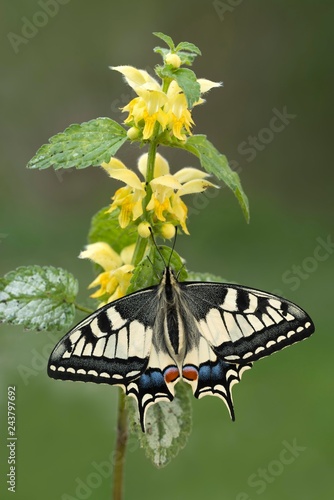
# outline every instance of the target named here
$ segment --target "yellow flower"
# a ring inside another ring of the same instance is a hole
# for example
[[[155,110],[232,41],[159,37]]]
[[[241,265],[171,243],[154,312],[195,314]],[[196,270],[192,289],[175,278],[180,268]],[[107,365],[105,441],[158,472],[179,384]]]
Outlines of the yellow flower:
[[[164,107],[167,117],[167,121],[171,129],[174,136],[178,139],[182,141],[186,140],[186,135],[181,132],[185,130],[190,136],[191,132],[191,128],[194,123],[192,119],[191,114],[187,106],[187,101],[185,96],[181,89],[174,79],[169,86],[167,93],[168,101]]]
[[[119,255],[106,242],[98,242],[93,244],[87,245],[86,249],[80,253],[79,258],[87,258],[100,265],[105,270],[97,276],[97,277],[89,286],[89,288],[100,287],[100,289],[93,293],[90,297],[95,298],[108,296],[108,298],[101,303],[100,306],[124,296],[129,285],[134,267],[131,262],[135,246],[134,244],[124,248]]]
[[[136,220],[143,214],[142,201],[146,194],[144,184],[133,171],[129,170],[120,160],[113,158],[107,163],[102,163],[102,167],[106,170],[110,177],[120,180],[127,184],[126,186],[117,190],[113,198],[113,202],[108,212],[112,212],[118,208],[120,208],[119,221],[120,227],[123,228],[127,227],[130,222]]]
[[[206,179],[209,174],[197,169],[191,167],[187,167],[182,169],[173,175],[169,173],[168,161],[164,160],[165,162],[164,174],[154,178],[150,183],[152,194],[151,198],[146,208],[153,211],[158,220],[162,222],[172,222],[179,223],[186,234],[189,234],[186,224],[187,212],[187,207],[180,197],[189,194],[198,193],[203,191],[209,187],[217,187]],[[143,164],[145,159],[147,164],[147,154],[141,161]]]
[[[138,128],[142,127],[143,131],[143,139],[146,140],[152,136],[155,124],[159,123],[163,132],[166,129],[170,130],[177,139],[184,141],[186,138],[186,134],[190,135],[193,122],[190,111],[187,106],[187,100],[182,90],[174,79],[173,79],[165,93],[162,89],[162,86],[152,77],[146,71],[137,69],[131,66],[119,66],[110,68],[119,72],[124,75],[126,81],[136,93],[138,97],[134,98],[122,109],[129,113],[125,123]],[[202,94],[210,90],[211,88],[220,86],[222,84],[204,79],[197,79]],[[194,105],[203,103],[203,99],[200,99]]]

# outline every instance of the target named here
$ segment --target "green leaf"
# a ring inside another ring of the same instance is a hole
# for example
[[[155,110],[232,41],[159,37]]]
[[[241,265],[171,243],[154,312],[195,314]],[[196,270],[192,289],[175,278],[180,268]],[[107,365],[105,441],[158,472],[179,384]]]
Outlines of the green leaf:
[[[197,80],[196,74],[192,70],[185,68],[179,68],[173,72],[173,76],[183,91],[186,97],[189,109],[193,107],[194,103],[198,101],[200,97],[200,86]]]
[[[201,51],[200,50],[197,46],[192,43],[188,42],[180,42],[175,49],[177,53],[178,52],[181,51],[189,52],[192,54],[198,55],[202,55]]]
[[[116,122],[108,118],[98,118],[93,120],[79,124],[71,124],[65,131],[54,136],[49,139],[49,144],[45,144],[38,150],[36,154],[29,162],[27,167],[33,169],[45,169],[54,166],[54,169],[75,167],[76,168],[85,168],[89,166],[97,166],[104,162],[109,162],[111,157],[115,155],[118,150],[127,139],[127,133],[125,129]]]
[[[127,293],[128,294],[150,286],[159,284],[168,261],[170,266],[178,276],[178,281],[184,281],[187,277],[187,273],[180,257],[176,252],[169,247],[165,246],[159,246],[160,253],[162,254],[163,260],[154,245],[152,246],[148,256],[144,257],[134,271]]]
[[[106,212],[110,207],[104,207],[93,216],[88,236],[88,243],[105,242],[107,243],[119,254],[123,248],[136,242],[138,235],[136,227],[129,225],[126,231],[120,228],[118,218],[119,210],[116,210],[111,213]]]
[[[147,457],[152,460],[153,464],[160,468],[166,466],[185,446],[190,435],[192,422],[191,413],[192,410],[190,396],[190,388],[184,382],[179,382],[175,387],[175,398],[170,402],[162,401],[153,405],[147,410],[146,419],[146,433],[142,432],[139,422],[137,409],[133,400],[129,398],[127,404],[131,425],[131,430],[137,437]]]
[[[169,47],[171,51],[175,51],[175,46],[173,41],[171,37],[162,33],[163,32],[153,32],[153,35],[159,38],[165,42]]]
[[[218,283],[222,282],[226,282],[227,280],[219,276],[209,273],[198,272],[194,272],[188,271],[188,274],[187,281],[211,282],[218,282]]]
[[[0,321],[17,325],[21,325],[27,329],[46,330],[61,330],[70,326],[74,320],[75,312],[74,302],[78,291],[78,283],[72,274],[63,269],[51,267],[34,266],[20,267],[6,274],[0,281]]]
[[[236,172],[231,169],[228,163],[226,156],[220,153],[207,139],[205,135],[196,135],[189,137],[185,143],[180,142],[172,144],[188,151],[198,157],[202,166],[206,171],[215,175],[219,179],[223,181],[234,193],[241,207],[247,222],[249,222],[249,208],[248,199],[242,188],[239,176]]]
[[[177,53],[181,60],[181,65],[186,65],[191,66],[197,56],[197,54],[189,52],[188,52],[181,51]]]
[[[159,46],[158,46],[153,49],[153,50],[155,53],[159,53],[162,57],[164,60],[165,58],[170,52],[170,50],[165,48],[163,48]]]
[[[189,109],[193,107],[194,103],[198,101],[200,97],[200,86],[197,81],[195,73],[191,70],[186,68],[182,68],[174,69],[172,66],[169,65],[165,66],[156,66],[156,72],[160,78],[169,77],[167,78],[175,79],[183,91],[186,97]]]

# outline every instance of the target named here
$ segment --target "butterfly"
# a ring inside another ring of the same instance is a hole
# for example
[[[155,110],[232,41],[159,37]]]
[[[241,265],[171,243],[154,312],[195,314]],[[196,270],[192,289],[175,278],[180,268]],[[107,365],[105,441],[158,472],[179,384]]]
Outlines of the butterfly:
[[[166,265],[160,284],[136,292],[103,306],[81,322],[62,338],[51,353],[48,365],[48,375],[55,379],[112,384],[122,387],[126,394],[137,399],[141,426],[145,433],[145,414],[150,405],[163,400],[172,401],[175,393],[175,384],[181,379],[191,385],[194,396],[199,399],[207,395],[215,395],[224,400],[234,421],[234,414],[231,387],[240,380],[243,372],[251,367],[253,362],[306,338],[314,332],[314,324],[306,312],[292,302],[265,292],[239,285],[209,282],[179,282],[173,270]]]

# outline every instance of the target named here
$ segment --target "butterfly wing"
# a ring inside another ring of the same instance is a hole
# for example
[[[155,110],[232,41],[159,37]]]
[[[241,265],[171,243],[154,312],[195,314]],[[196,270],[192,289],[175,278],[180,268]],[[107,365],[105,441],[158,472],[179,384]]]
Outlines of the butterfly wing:
[[[50,356],[48,367],[48,375],[53,378],[58,379],[100,383],[107,383],[113,385],[125,385],[137,378],[144,372],[148,365],[151,346],[155,312],[157,305],[157,300],[156,286],[152,288],[137,292],[102,307],[80,323],[59,341]]]
[[[194,396],[199,399],[208,395],[217,396],[223,400],[229,411],[232,420],[236,419],[235,418],[232,395],[232,387],[239,382],[244,371],[251,368],[252,363],[246,363],[242,365],[226,362],[218,357],[209,343],[198,330],[198,336],[197,340],[194,338],[192,349],[187,352],[184,362],[182,374],[185,381],[192,386]],[[189,315],[188,323],[192,320]]]
[[[121,386],[127,395],[134,397],[137,401],[142,429],[145,429],[144,424],[145,414],[149,406],[161,400],[171,401],[174,397],[174,386],[180,377],[174,361],[166,350],[157,349],[152,341],[154,336],[163,334],[161,330],[163,323],[163,309],[159,303],[159,295],[156,287],[151,287],[120,299],[104,306],[82,321],[60,340],[51,354],[48,365],[48,376],[57,379],[110,384]]]
[[[204,337],[220,360],[231,363],[242,364],[255,361],[292,344],[306,338],[314,332],[314,326],[308,314],[293,303],[275,295],[242,286],[218,283],[210,283],[186,282],[179,284],[182,290],[182,295],[190,314],[195,318],[200,335]]]

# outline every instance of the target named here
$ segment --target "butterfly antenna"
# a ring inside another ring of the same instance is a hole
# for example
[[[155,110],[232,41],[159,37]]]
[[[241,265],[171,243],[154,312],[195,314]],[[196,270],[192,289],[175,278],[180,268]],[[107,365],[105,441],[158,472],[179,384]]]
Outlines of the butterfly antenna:
[[[153,228],[149,227],[149,230],[151,234],[152,240],[156,249],[160,256],[166,268],[167,266],[165,260],[155,240],[152,229]],[[169,261],[168,264],[169,266]]]
[[[173,254],[176,242],[177,234],[177,225],[175,228],[175,234],[173,243],[170,255],[168,261],[168,267],[170,267],[171,257],[172,259],[172,254]]]

